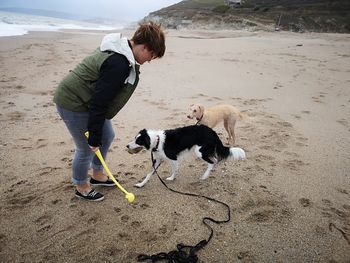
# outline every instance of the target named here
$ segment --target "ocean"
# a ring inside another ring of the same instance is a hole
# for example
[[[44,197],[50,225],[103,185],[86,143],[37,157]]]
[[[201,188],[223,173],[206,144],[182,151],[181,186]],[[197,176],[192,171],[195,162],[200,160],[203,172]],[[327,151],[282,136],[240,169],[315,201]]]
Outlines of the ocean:
[[[17,13],[0,11],[0,37],[7,36],[15,36],[27,34],[30,31],[58,31],[62,29],[92,30],[118,30],[122,29],[126,25],[120,24],[114,25],[106,25],[90,23],[85,22],[81,21],[70,20],[48,17],[32,15]]]

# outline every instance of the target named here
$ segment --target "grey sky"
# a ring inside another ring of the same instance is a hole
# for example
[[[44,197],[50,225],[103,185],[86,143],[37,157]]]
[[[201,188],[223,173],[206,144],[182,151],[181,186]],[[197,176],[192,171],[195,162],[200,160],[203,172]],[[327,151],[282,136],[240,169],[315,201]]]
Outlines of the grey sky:
[[[93,17],[112,18],[118,20],[135,21],[142,18],[151,12],[179,2],[182,0],[0,0],[0,8],[7,7],[14,7],[50,10],[75,14],[86,15]]]

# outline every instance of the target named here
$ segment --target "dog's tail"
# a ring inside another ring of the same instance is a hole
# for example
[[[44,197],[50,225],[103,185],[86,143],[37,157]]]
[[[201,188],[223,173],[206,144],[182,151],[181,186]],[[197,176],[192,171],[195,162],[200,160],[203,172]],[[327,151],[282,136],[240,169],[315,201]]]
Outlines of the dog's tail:
[[[246,155],[244,150],[240,148],[236,147],[228,147],[224,146],[221,142],[221,144],[217,145],[216,152],[218,156],[219,161],[220,160],[228,158],[232,160],[241,160],[246,159]]]
[[[242,160],[246,159],[246,155],[245,151],[241,148],[237,147],[231,147],[230,149],[230,153],[229,157],[234,160]]]

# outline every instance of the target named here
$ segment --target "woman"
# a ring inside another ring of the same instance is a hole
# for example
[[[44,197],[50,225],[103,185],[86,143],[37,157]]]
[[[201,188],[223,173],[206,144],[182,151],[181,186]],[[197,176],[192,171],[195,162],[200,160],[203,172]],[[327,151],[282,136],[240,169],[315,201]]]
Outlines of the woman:
[[[94,190],[91,186],[114,186],[113,182],[104,174],[102,165],[94,153],[99,148],[104,159],[115,136],[111,120],[127,102],[137,86],[139,79],[139,67],[144,63],[163,56],[165,51],[165,38],[164,33],[160,25],[151,22],[140,25],[130,40],[117,33],[109,34],[104,37],[99,48],[86,58],[60,82],[53,99],[56,104],[58,112],[65,123],[76,145],[75,154],[72,165],[72,181],[76,188],[75,196],[90,201],[100,201],[105,198],[102,194]],[[88,170],[91,166],[93,171],[89,181]],[[88,140],[84,135],[86,131],[90,131]]]

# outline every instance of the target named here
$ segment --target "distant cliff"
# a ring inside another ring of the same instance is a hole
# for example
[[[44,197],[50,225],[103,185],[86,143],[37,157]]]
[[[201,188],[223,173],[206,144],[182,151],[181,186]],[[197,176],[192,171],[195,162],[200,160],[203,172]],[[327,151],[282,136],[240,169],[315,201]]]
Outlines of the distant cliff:
[[[151,20],[161,22],[165,27],[178,29],[183,28],[212,29],[233,29],[256,30],[284,30],[296,32],[327,32],[350,33],[350,0],[244,0],[186,0],[179,3],[149,14],[144,20]]]

